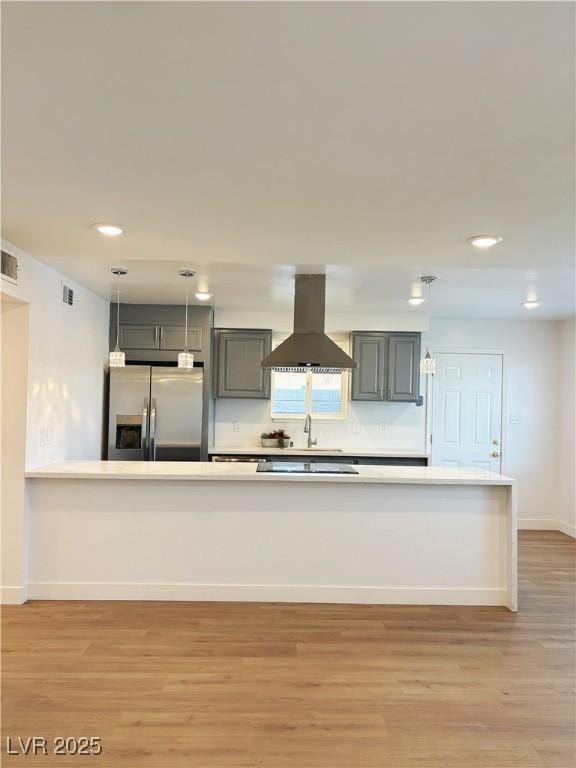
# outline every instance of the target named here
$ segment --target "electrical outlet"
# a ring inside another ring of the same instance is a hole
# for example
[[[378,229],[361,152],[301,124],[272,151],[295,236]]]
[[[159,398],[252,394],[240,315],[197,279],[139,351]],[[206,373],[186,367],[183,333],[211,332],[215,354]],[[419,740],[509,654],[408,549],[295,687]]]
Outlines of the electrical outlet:
[[[359,424],[356,422],[351,422],[350,426],[351,432],[355,434],[359,433]]]
[[[510,424],[520,424],[521,422],[521,414],[518,412],[512,412],[510,415]]]
[[[40,430],[40,439],[39,443],[40,447],[44,447],[46,444],[46,431],[43,427]]]
[[[233,421],[233,431],[236,432],[240,432],[240,422],[235,421],[234,423]]]
[[[384,433],[386,429],[386,423],[384,422],[380,422],[378,425],[378,429],[379,433]]]

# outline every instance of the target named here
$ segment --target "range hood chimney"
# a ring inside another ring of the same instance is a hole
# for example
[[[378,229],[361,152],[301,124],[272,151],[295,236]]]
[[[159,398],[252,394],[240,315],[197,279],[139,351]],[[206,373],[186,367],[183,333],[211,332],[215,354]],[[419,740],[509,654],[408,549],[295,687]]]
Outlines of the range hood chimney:
[[[265,358],[261,362],[261,367],[281,371],[310,371],[321,373],[336,373],[355,368],[357,364],[325,334],[325,275],[297,275],[295,279],[294,324],[294,332]]]

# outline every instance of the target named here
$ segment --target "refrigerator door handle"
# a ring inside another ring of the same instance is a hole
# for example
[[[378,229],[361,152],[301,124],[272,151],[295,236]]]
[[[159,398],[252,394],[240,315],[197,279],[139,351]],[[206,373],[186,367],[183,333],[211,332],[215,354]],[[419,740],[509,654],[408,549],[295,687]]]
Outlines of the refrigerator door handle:
[[[144,402],[142,414],[142,443],[143,459],[146,460],[148,459],[148,398],[144,398]]]
[[[156,431],[157,419],[156,400],[153,398],[151,401],[150,424],[150,434],[149,441],[150,445],[149,454],[149,458],[152,462],[156,460]]]

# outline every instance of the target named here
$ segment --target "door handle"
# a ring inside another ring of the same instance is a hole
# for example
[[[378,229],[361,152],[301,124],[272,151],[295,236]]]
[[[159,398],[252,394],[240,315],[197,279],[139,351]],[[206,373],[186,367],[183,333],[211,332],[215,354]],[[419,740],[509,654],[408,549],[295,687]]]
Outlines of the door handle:
[[[499,451],[494,451],[491,453],[491,457],[494,458],[499,458],[501,455]]]
[[[142,416],[142,444],[143,456],[144,460],[148,460],[148,398],[145,398],[143,407]]]
[[[155,399],[151,399],[150,426],[150,453],[149,457],[151,461],[156,461],[156,439],[157,417],[156,403]]]

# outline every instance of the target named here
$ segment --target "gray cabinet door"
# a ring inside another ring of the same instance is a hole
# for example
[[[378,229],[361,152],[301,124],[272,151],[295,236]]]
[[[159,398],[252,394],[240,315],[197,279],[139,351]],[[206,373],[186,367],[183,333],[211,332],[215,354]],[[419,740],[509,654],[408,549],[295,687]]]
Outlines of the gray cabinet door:
[[[121,349],[159,349],[159,338],[160,340],[159,326],[152,324],[140,325],[120,324],[119,343]]]
[[[270,399],[270,371],[261,369],[260,362],[271,350],[272,330],[258,330],[232,329],[232,330],[217,330],[217,345],[216,398],[247,398]]]
[[[384,399],[384,370],[385,356],[384,358],[386,339],[385,334],[376,332],[368,333],[352,333],[353,358],[357,364],[357,368],[352,371],[352,378],[351,399],[363,401],[378,401]]]
[[[416,402],[419,396],[420,334],[390,334],[388,338],[388,360],[387,399],[391,401]]]
[[[160,329],[160,349],[167,350],[183,351],[185,343],[185,326],[170,326],[162,325]],[[188,348],[190,352],[200,351],[202,348],[202,328],[188,326]]]

